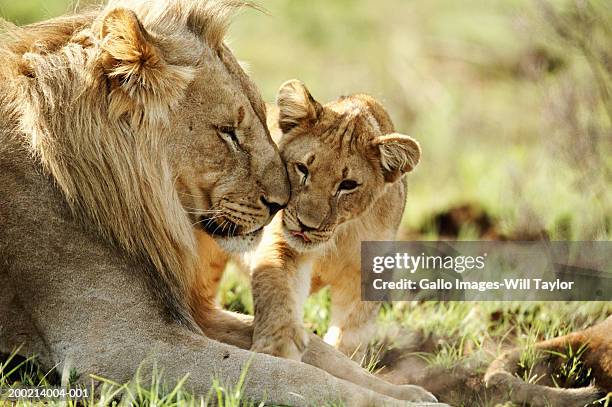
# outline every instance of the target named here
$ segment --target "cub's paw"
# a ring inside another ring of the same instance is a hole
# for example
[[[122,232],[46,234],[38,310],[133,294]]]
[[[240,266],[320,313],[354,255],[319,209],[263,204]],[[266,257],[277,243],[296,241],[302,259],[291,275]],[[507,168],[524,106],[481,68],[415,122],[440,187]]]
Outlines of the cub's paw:
[[[423,388],[419,386],[413,385],[398,385],[399,393],[397,397],[403,400],[409,401],[422,402],[437,402],[437,398],[431,393]]]
[[[279,329],[270,334],[261,334],[255,336],[252,344],[251,351],[268,354],[279,357],[300,361],[308,343],[309,335],[302,326],[288,326]]]

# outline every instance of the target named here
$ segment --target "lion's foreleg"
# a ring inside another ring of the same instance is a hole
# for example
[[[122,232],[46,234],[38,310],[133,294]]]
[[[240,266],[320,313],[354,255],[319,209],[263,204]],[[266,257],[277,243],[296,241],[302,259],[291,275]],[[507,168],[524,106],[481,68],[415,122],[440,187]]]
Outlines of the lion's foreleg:
[[[254,353],[204,338],[182,335],[174,338],[174,343],[167,341],[165,349],[157,352],[167,360],[164,365],[173,364],[175,370],[165,371],[175,377],[181,377],[189,372],[189,380],[186,386],[199,394],[205,394],[210,387],[212,378],[217,376],[225,385],[238,383],[242,372],[246,369],[247,373],[244,390],[247,397],[257,400],[264,400],[268,403],[278,405],[305,406],[318,405],[332,401],[340,401],[349,406],[365,407],[370,406],[405,406],[406,404],[395,399],[336,378],[329,374],[306,364],[278,358],[263,354]]]
[[[108,318],[109,326],[102,324],[98,327],[105,332],[97,337],[97,342],[92,343],[91,338],[79,336],[75,331],[66,340],[71,342],[71,348],[56,354],[57,360],[65,360],[65,367],[77,370],[86,381],[90,372],[122,383],[134,379],[134,374],[138,371],[138,381],[146,386],[156,365],[163,369],[162,379],[170,386],[187,376],[184,389],[200,397],[209,393],[214,379],[218,379],[224,387],[231,387],[239,383],[242,374],[246,371],[246,382],[242,389],[246,398],[276,405],[304,406],[319,405],[332,401],[339,401],[349,406],[405,406],[397,400],[337,378],[327,373],[306,364],[255,353],[213,340],[175,325],[157,319],[148,321],[145,328],[139,325],[133,326],[128,335],[116,336],[115,324]]]
[[[323,341],[316,335],[310,333],[308,345],[301,361],[326,371],[334,376],[379,393],[403,400],[411,400],[432,401],[436,399],[420,387],[407,385],[394,385],[372,375],[349,358]],[[208,337],[246,349],[250,349],[253,319],[247,316],[217,309],[211,311],[211,315],[207,323],[202,327],[204,332]]]
[[[251,316],[231,312],[216,308],[210,308],[206,315],[198,319],[198,323],[205,335],[212,339],[247,350],[251,348],[252,344],[253,328],[253,320]]]

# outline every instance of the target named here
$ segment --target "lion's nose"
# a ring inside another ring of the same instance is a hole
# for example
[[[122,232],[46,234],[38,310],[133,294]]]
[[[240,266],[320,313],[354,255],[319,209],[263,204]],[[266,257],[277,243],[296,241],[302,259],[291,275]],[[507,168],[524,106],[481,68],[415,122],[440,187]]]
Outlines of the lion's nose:
[[[271,217],[273,216],[287,205],[284,202],[283,204],[269,200],[264,196],[261,196],[261,201],[268,209]]]

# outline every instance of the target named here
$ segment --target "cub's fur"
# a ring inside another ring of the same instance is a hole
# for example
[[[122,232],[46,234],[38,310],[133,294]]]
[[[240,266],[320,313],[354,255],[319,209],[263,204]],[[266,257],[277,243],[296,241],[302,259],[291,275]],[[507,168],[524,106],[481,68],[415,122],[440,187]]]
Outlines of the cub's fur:
[[[252,350],[299,360],[307,344],[307,336],[302,325],[302,308],[307,295],[329,285],[331,289],[332,317],[330,328],[325,340],[348,355],[361,354],[374,334],[378,303],[360,301],[360,243],[367,240],[393,240],[402,216],[406,199],[406,174],[415,168],[421,155],[419,144],[412,138],[395,132],[391,119],[380,103],[365,94],[342,97],[325,105],[316,102],[302,82],[291,80],[282,85],[278,94],[278,127],[282,134],[277,143],[287,167],[291,186],[291,197],[288,205],[267,229],[252,262],[252,283],[255,311],[255,324]]]

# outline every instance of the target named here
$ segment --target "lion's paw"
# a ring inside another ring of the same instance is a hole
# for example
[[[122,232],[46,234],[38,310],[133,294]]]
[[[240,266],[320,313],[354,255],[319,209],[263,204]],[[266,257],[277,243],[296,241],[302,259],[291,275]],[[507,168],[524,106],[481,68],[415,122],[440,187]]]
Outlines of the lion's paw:
[[[423,388],[419,386],[413,385],[401,385],[397,387],[399,387],[400,391],[397,397],[407,401],[424,402],[437,402],[437,398],[431,393]]]
[[[308,344],[309,336],[302,326],[289,326],[278,330],[271,334],[267,335],[260,335],[254,339],[251,351],[262,353],[293,360],[300,361],[305,350]]]

